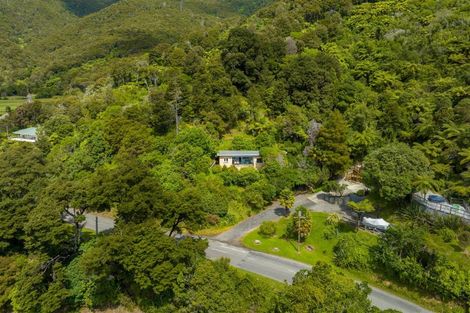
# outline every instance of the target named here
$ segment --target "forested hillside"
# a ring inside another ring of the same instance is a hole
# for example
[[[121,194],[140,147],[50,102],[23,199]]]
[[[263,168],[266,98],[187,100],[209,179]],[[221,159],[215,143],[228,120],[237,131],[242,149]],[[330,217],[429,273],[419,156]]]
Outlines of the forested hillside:
[[[96,0],[92,1],[86,0],[63,0],[67,7],[74,13],[79,16],[84,16],[98,11],[106,7],[119,1],[120,0]],[[221,3],[227,3],[230,7],[239,12],[246,15],[252,13],[262,6],[263,6],[273,1],[271,0],[254,0],[250,1],[244,0],[222,0]]]
[[[230,268],[226,262],[213,262],[203,259],[207,242],[189,237],[177,240],[167,233],[213,233],[232,226],[261,210],[278,198],[292,198],[292,192],[322,190],[343,193],[336,181],[355,165],[369,190],[365,204],[355,206],[360,213],[387,214],[397,225],[362,251],[345,241],[343,249],[351,249],[353,268],[384,276],[389,284],[417,293],[444,312],[465,313],[470,302],[470,227],[457,218],[435,218],[410,205],[411,193],[433,191],[463,205],[470,200],[469,4],[463,0],[314,1],[292,0],[262,1],[220,0],[122,0],[84,17],[73,16],[59,1],[28,1],[25,11],[14,1],[0,1],[0,37],[7,49],[0,50],[0,93],[7,96],[34,94],[35,100],[22,105],[0,119],[0,310],[8,312],[76,312],[82,308],[137,307],[146,312],[361,312],[380,312],[367,301],[368,288],[349,279],[334,265],[317,264],[312,270],[297,275],[292,286],[269,287],[266,282]],[[213,163],[217,150],[260,150],[264,164],[261,170],[222,168]],[[82,229],[86,213],[99,213],[116,218],[116,230],[96,236]],[[4,131],[37,126],[39,137],[37,144],[11,142]],[[19,11],[26,23],[14,23]],[[61,217],[66,216],[74,223],[65,225]],[[367,252],[378,256],[373,260],[367,259]]]
[[[18,12],[14,10],[16,6],[8,2],[0,4],[4,17],[1,27],[5,29],[5,45],[7,49],[1,51],[0,55],[4,60],[1,65],[9,68],[2,73],[3,78],[0,82],[3,92],[9,94],[25,94],[26,90],[50,84],[47,79],[56,80],[55,74],[62,74],[66,70],[90,60],[107,57],[119,57],[147,50],[161,43],[184,42],[195,36],[210,37],[210,30],[215,27],[226,28],[224,20],[238,17],[240,7],[217,0],[210,1],[188,0],[182,2],[177,0],[165,1],[131,0],[119,2],[92,15],[79,18],[73,16],[60,1],[48,2],[45,6],[41,0],[25,1]]]
[[[11,93],[7,90],[13,86],[17,89],[24,93],[27,88],[27,83],[17,81],[28,77],[36,59],[34,51],[30,51],[32,43],[43,38],[48,36],[51,30],[56,30],[61,29],[70,22],[74,21],[74,17],[64,7],[60,0],[43,1],[33,0],[22,0],[14,1],[10,0],[0,1],[0,93]]]
[[[84,16],[98,11],[120,0],[96,0],[92,1],[86,0],[63,0],[66,6],[70,11],[79,16]]]

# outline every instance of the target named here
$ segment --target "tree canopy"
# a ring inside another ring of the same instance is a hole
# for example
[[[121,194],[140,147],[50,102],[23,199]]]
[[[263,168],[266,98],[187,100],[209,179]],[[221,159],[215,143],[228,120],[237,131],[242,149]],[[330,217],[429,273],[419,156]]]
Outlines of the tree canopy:
[[[386,201],[390,201],[402,199],[413,191],[413,184],[418,177],[431,173],[428,160],[422,152],[411,148],[405,144],[401,143],[397,144],[390,144],[374,151],[364,159],[364,180],[367,185],[371,187],[372,191],[376,193]]]
[[[358,243],[350,238],[339,239],[336,262],[342,266],[365,270],[364,261],[386,268],[398,281],[461,306],[468,298],[468,263],[446,262],[446,258],[468,254],[468,229],[455,222],[433,218],[405,204],[410,193],[434,190],[460,206],[470,201],[470,120],[468,60],[468,4],[462,0],[427,1],[409,0],[370,1],[232,0],[95,0],[0,1],[0,198],[0,311],[61,313],[131,303],[148,312],[338,312],[376,312],[367,299],[368,288],[354,284],[332,268],[321,264],[296,276],[293,285],[274,290],[266,283],[231,268],[226,261],[212,262],[204,259],[205,241],[181,235],[226,230],[278,200],[287,210],[294,207],[296,192],[333,191],[343,196],[344,186],[335,182],[351,170],[362,169],[358,176],[372,192],[368,196],[377,207],[396,207],[397,219],[443,226],[436,230],[412,231],[396,227],[379,238],[380,255],[371,262],[365,250],[351,248]],[[249,167],[239,170],[216,165],[216,153],[222,150],[259,150],[260,168]],[[116,230],[95,235],[84,228],[88,213],[105,215],[116,220]],[[14,131],[37,126],[38,140],[35,144],[8,140]],[[292,228],[303,236],[311,230],[308,224],[296,223],[294,215]],[[354,205],[360,214],[373,210],[367,201]],[[453,247],[451,252],[437,253],[443,245]],[[265,225],[266,235],[273,234],[272,225]]]

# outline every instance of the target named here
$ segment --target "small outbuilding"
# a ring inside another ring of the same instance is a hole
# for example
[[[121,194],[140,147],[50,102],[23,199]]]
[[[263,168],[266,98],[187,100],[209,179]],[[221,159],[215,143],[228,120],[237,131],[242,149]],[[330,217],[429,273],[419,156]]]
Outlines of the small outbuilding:
[[[10,138],[10,140],[22,142],[29,142],[33,143],[37,142],[37,128],[33,127],[30,128],[22,129],[14,132]]]
[[[226,150],[224,151],[218,151],[216,158],[216,163],[223,167],[234,167],[238,169],[249,167],[253,167],[257,169],[264,165],[261,157],[259,151],[253,151],[231,150]]]

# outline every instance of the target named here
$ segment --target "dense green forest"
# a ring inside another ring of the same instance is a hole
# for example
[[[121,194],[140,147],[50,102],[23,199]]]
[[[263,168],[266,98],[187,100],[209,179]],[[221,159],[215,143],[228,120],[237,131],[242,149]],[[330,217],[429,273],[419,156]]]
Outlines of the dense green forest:
[[[63,0],[66,6],[70,11],[79,16],[83,16],[99,11],[104,8],[112,4],[117,2],[119,0],[96,0],[92,1],[86,0]]]
[[[203,258],[207,242],[189,237],[178,241],[168,234],[227,228],[262,210],[266,205],[289,192],[335,188],[335,181],[355,165],[361,165],[363,181],[371,189],[367,201],[384,213],[399,217],[401,223],[381,237],[371,251],[380,251],[372,264],[361,259],[367,252],[355,249],[354,239],[343,239],[336,249],[352,259],[336,260],[339,267],[362,269],[369,266],[385,269],[395,282],[419,290],[439,302],[452,303],[453,312],[465,312],[470,304],[470,228],[458,220],[432,218],[409,204],[412,192],[435,191],[460,204],[470,201],[469,3],[463,0],[398,0],[376,1],[344,0],[278,0],[274,1],[214,0],[135,0],[107,1],[21,1],[0,1],[0,97],[34,95],[34,101],[27,102],[0,118],[0,310],[7,312],[76,312],[85,307],[96,309],[124,305],[151,312],[381,312],[367,301],[368,286],[356,284],[335,267],[321,263],[295,276],[294,283],[271,288],[267,282],[231,268],[226,261],[211,262]],[[262,170],[221,168],[213,164],[217,150],[260,150],[264,163]],[[96,236],[83,230],[85,213],[104,213],[117,218],[116,230]],[[38,126],[39,139],[36,144],[9,142],[6,131]],[[427,238],[437,238],[457,256],[452,260]],[[72,219],[70,226],[61,220],[67,213]]]

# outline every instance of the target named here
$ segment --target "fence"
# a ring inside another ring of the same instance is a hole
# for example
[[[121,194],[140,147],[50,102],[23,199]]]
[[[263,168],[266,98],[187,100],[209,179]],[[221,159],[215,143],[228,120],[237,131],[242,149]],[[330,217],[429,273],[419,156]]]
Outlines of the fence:
[[[451,204],[447,203],[436,203],[428,201],[426,198],[419,194],[413,194],[412,198],[414,202],[416,202],[427,210],[443,214],[457,216],[462,218],[468,222],[470,222],[470,212],[465,209],[466,208],[460,207],[456,207]]]

